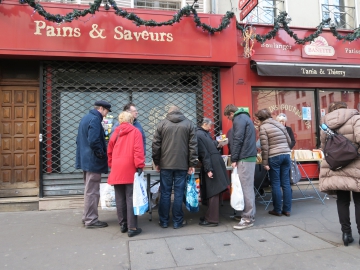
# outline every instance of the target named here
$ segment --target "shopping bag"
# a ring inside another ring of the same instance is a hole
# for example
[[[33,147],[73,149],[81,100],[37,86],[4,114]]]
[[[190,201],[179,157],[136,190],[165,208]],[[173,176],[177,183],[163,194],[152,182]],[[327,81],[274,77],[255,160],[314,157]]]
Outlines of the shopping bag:
[[[297,184],[301,179],[302,177],[295,158],[294,156],[294,160],[291,160],[290,169],[290,182],[293,186],[293,184]]]
[[[238,211],[242,211],[244,208],[244,200],[243,193],[240,181],[239,176],[237,172],[237,168],[234,168],[231,175],[231,187],[230,204],[232,208]]]
[[[188,211],[193,212],[198,212],[199,210],[199,193],[196,187],[196,184],[194,174],[190,174],[192,175],[187,175],[186,181],[186,185],[184,193],[184,202],[186,207]]]
[[[104,210],[116,210],[115,193],[114,188],[115,187],[106,183],[101,183],[100,186],[100,200],[101,208]]]
[[[133,207],[134,215],[141,215],[148,211],[148,205],[149,207],[147,192],[147,186],[146,182],[144,178],[144,173],[141,173],[139,176],[137,172],[134,174],[133,195]]]

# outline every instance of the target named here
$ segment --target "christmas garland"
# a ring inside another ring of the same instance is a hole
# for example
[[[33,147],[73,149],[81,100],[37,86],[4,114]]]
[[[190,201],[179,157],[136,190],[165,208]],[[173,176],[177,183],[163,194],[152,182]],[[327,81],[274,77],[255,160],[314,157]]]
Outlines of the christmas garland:
[[[189,17],[193,13],[193,19],[196,26],[211,34],[218,32],[220,32],[230,25],[231,19],[236,15],[232,12],[227,12],[222,18],[218,27],[214,28],[207,24],[202,23],[195,8],[193,6],[199,0],[194,0],[194,4],[192,6],[188,5],[182,8],[177,13],[173,14],[173,18],[167,21],[159,22],[152,20],[144,20],[142,19],[134,13],[130,13],[118,7],[114,0],[108,0],[104,9],[109,10],[108,2],[114,10],[116,15],[132,21],[138,26],[160,27],[161,26],[171,26],[176,23],[179,23],[183,16]],[[267,40],[274,39],[280,28],[283,28],[289,36],[293,38],[297,44],[304,44],[308,42],[311,42],[321,34],[326,25],[330,24],[330,18],[322,21],[317,27],[316,31],[305,38],[301,39],[288,27],[290,20],[286,12],[281,12],[274,20],[274,28],[264,35],[255,34],[253,38],[257,40],[258,42],[263,43]],[[95,0],[88,9],[81,10],[74,9],[72,12],[65,15],[55,14],[48,13],[39,3],[35,3],[35,0],[20,0],[20,3],[24,4],[26,3],[47,20],[53,22],[60,24],[60,23],[71,22],[89,14],[95,14],[101,6],[102,0]],[[330,30],[334,37],[340,40],[352,42],[360,38],[360,28],[356,28],[353,32],[346,35],[339,34],[335,25],[331,25]],[[236,21],[236,28],[243,33],[249,26],[244,26]]]

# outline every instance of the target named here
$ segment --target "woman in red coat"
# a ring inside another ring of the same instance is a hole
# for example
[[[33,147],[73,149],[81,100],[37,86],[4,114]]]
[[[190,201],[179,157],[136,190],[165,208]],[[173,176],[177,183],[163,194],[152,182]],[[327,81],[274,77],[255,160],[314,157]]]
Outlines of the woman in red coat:
[[[142,229],[137,227],[137,216],[134,215],[133,208],[133,189],[134,175],[137,171],[140,175],[145,164],[142,134],[137,128],[132,125],[134,118],[129,112],[122,112],[119,116],[119,121],[120,125],[116,128],[108,144],[108,165],[111,170],[108,180],[108,184],[114,185],[118,220],[121,227],[121,232],[123,233],[128,232],[128,236],[132,237],[141,233]]]

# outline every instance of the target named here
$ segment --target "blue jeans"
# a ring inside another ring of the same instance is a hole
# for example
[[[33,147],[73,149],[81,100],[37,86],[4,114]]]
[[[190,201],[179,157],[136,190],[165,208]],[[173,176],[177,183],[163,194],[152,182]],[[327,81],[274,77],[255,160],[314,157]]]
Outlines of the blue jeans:
[[[168,225],[169,221],[169,216],[171,201],[171,197],[172,187],[174,184],[174,199],[172,209],[172,214],[173,226],[176,227],[181,225],[183,221],[183,216],[184,216],[182,208],[183,199],[185,187],[186,182],[187,170],[181,170],[161,169],[160,174],[160,183],[161,193],[158,212],[159,216],[160,223],[164,225]]]
[[[292,195],[290,183],[290,174],[289,176],[290,168],[290,154],[283,154],[269,158],[269,164],[270,168],[269,173],[272,190],[272,197],[274,209],[275,212],[280,213],[283,211],[286,212],[291,212]],[[281,186],[283,194],[283,202],[281,207],[282,196],[280,186]]]

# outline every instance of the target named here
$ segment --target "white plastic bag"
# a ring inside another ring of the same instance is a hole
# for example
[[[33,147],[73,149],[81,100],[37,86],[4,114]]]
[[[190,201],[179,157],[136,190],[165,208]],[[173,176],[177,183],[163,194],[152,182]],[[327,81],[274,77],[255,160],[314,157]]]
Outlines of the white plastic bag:
[[[116,210],[115,194],[114,190],[114,186],[112,186],[106,183],[101,183],[100,186],[100,200],[101,208],[104,210]]]
[[[234,168],[231,175],[231,191],[230,204],[232,208],[238,211],[242,211],[244,208],[244,200],[243,193],[240,181],[239,176],[237,172],[237,168]]]
[[[146,181],[144,178],[144,173],[142,173],[139,177],[138,173],[134,174],[133,195],[133,207],[134,215],[141,215],[148,211],[148,206],[147,185]]]

